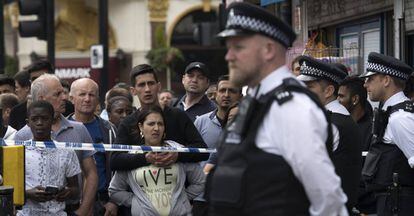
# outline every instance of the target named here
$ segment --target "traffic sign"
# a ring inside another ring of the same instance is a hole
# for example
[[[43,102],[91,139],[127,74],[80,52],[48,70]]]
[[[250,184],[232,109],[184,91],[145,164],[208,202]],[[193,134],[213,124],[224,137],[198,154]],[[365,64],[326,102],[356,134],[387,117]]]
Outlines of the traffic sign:
[[[102,69],[104,64],[103,59],[103,45],[92,45],[90,49],[90,53],[91,67],[93,69]]]

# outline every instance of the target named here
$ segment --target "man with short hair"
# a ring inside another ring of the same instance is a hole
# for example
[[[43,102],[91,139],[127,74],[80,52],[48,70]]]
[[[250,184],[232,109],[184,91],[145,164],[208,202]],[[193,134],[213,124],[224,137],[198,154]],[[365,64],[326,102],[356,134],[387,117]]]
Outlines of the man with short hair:
[[[200,116],[195,120],[194,124],[197,129],[200,133],[208,147],[208,148],[215,149],[220,136],[227,123],[227,116],[228,108],[240,100],[241,96],[241,90],[230,83],[228,75],[223,75],[218,78],[217,86],[217,90],[215,96],[215,100],[217,104],[217,108],[210,112]],[[197,197],[193,203],[193,215],[206,215],[208,211],[207,205],[204,199],[201,199],[201,197]],[[202,162],[200,165],[204,168],[207,162]]]
[[[172,91],[165,89],[161,91],[158,96],[159,102],[160,105],[163,110],[165,106],[172,106],[172,102],[174,98],[174,95]]]
[[[10,113],[13,107],[14,107],[19,103],[18,98],[15,94],[11,93],[0,94],[0,107],[2,110],[2,117],[3,123],[6,127],[7,126],[9,125],[9,121]]]
[[[215,101],[215,99],[217,91],[217,83],[213,83],[212,85],[211,83],[206,91],[206,95],[211,101]]]
[[[377,215],[394,215],[405,216],[412,215],[414,211],[414,134],[413,130],[414,126],[414,103],[407,98],[403,92],[406,82],[414,69],[403,62],[393,57],[384,55],[379,53],[371,52],[368,56],[365,73],[360,76],[366,80],[364,86],[367,90],[370,101],[380,102],[380,106],[376,111],[374,115],[373,132],[373,136],[371,145],[363,167],[362,174],[367,186],[367,190],[373,190],[376,195],[377,201]]]
[[[11,112],[10,117],[10,125],[17,130],[19,130],[25,126],[26,124],[26,118],[27,108],[28,104],[26,99],[23,103],[21,103],[14,108]],[[24,69],[26,71],[29,73],[29,78],[30,82],[32,82],[37,78],[42,75],[46,73],[53,73],[53,66],[46,60],[39,60],[34,62]]]
[[[3,139],[10,139],[10,140],[14,139],[15,133],[18,131],[9,125],[9,120],[10,112],[14,106],[18,105],[18,99],[16,95],[11,93],[0,94],[0,106],[2,113],[1,135],[0,137],[3,137]]]
[[[114,142],[116,135],[116,129],[110,122],[105,120],[94,114],[95,108],[99,103],[99,88],[97,83],[91,79],[87,78],[81,78],[73,82],[71,86],[69,96],[71,101],[74,105],[75,112],[67,117],[70,120],[81,122],[86,127],[93,140],[93,143],[100,143],[111,144]],[[97,213],[101,213],[106,212],[111,215],[117,213],[117,206],[109,201],[108,192],[108,188],[111,178],[111,173],[109,165],[110,156],[109,152],[98,152],[93,155],[96,163],[99,180],[96,198],[97,202],[96,201],[94,211]]]
[[[349,111],[351,116],[358,126],[359,133],[362,138],[361,154],[368,151],[371,143],[372,131],[372,120],[373,116],[372,108],[370,104],[367,99],[367,92],[364,86],[364,80],[357,76],[351,76],[342,81],[339,88],[338,93],[338,101]],[[361,178],[357,205],[357,209],[362,213],[367,214],[374,214],[376,207],[375,197],[373,193],[365,190],[365,185]],[[362,158],[365,159],[364,153]]]
[[[15,92],[16,94],[19,98],[20,103],[25,102],[26,102],[27,98],[27,97],[30,93],[30,87],[31,83],[30,80],[30,76],[27,70],[23,70],[15,74],[14,78],[15,82]]]
[[[186,112],[190,119],[194,122],[197,117],[211,111],[215,109],[215,104],[206,97],[205,93],[209,85],[209,71],[207,67],[204,63],[198,62],[192,62],[186,67],[185,72],[182,78],[182,83],[186,92],[186,93],[177,103],[176,107]]]
[[[67,142],[92,143],[92,139],[84,125],[77,122],[67,120],[62,114],[65,110],[65,104],[63,98],[63,88],[58,78],[54,75],[48,74],[44,74],[32,82],[31,91],[32,99],[33,101],[45,100],[52,104],[55,112],[55,118],[52,127],[52,139],[58,141]],[[72,211],[79,215],[89,215],[93,210],[98,179],[96,167],[93,157],[94,151],[76,151],[82,171],[82,175],[84,179],[82,194],[82,201],[79,206],[79,199],[71,201],[71,203],[66,206],[67,210]],[[27,125],[16,133],[15,140],[27,140],[32,138],[32,134],[29,127]],[[78,203],[73,203],[74,201]]]
[[[303,56],[299,59],[301,74],[297,78],[305,82],[309,89],[316,94],[321,102],[329,112],[330,117],[333,124],[333,143],[331,157],[337,173],[341,179],[342,187],[348,198],[347,207],[350,214],[352,209],[356,205],[358,188],[360,177],[360,172],[362,164],[361,147],[362,140],[359,134],[358,127],[351,117],[349,112],[337,101],[337,94],[339,85],[347,75],[345,72],[332,64],[329,64],[307,56]]]
[[[261,7],[245,2],[234,2],[227,7],[228,12],[226,28],[218,36],[226,40],[227,52],[225,57],[229,67],[230,82],[239,88],[247,85],[249,89],[248,94],[239,105],[239,111],[233,122],[227,126],[219,146],[217,164],[209,179],[209,215],[224,215],[228,216],[245,215],[347,215],[345,205],[346,197],[340,186],[340,180],[337,175],[327,153],[327,146],[331,145],[328,138],[331,131],[321,104],[302,84],[297,81],[286,66],[286,52],[296,38],[294,31],[280,19]]]
[[[217,108],[210,112],[200,116],[196,119],[194,123],[196,127],[200,133],[208,147],[214,149],[218,140],[220,134],[222,130],[225,126],[227,122],[226,118],[228,108],[240,100],[241,96],[241,90],[230,83],[228,74],[223,76],[219,77],[217,85],[217,91],[215,99],[217,103]]]
[[[53,74],[54,73],[54,69],[52,65],[48,60],[44,59],[40,59],[40,60],[35,61],[26,68],[24,69],[27,70],[30,76],[30,81],[32,82],[39,77],[44,74],[47,73]]]
[[[362,78],[355,76],[351,76],[342,81],[339,88],[338,93],[338,101],[349,111],[352,118],[358,124],[361,134],[364,138],[362,139],[363,143],[362,150],[367,151],[369,147],[372,133],[372,107],[367,99],[367,92],[364,86],[364,81]]]
[[[3,74],[0,74],[0,95],[6,93],[15,93],[15,83],[13,79]]]

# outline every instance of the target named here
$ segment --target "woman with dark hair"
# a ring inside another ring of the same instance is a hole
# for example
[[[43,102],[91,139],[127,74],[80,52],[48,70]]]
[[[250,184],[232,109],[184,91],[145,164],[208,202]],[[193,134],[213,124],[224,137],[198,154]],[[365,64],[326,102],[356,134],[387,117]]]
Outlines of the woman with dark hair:
[[[131,215],[135,216],[148,215],[187,215],[191,213],[191,206],[189,201],[203,192],[204,188],[205,177],[198,163],[183,163],[177,162],[165,167],[159,167],[155,165],[149,165],[129,171],[117,171],[113,177],[109,188],[109,192],[111,199],[118,204],[131,208]],[[164,140],[165,132],[164,117],[161,108],[156,106],[145,110],[142,110],[138,118],[138,126],[145,145],[150,146],[162,146],[181,147],[181,145],[173,141],[168,140]],[[146,154],[153,154],[154,158],[163,153],[150,152]],[[185,187],[186,179],[189,185]]]

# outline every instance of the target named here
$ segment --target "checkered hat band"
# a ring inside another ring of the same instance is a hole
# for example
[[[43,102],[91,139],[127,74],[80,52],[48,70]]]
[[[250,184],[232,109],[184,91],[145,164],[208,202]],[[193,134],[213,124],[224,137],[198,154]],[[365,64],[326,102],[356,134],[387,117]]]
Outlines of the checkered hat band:
[[[323,78],[326,77],[337,83],[340,83],[341,81],[340,77],[334,75],[325,71],[312,67],[302,64],[301,69],[300,67],[301,74],[310,76]]]
[[[290,41],[288,36],[279,29],[263,21],[250,17],[238,15],[230,15],[228,19],[226,24],[226,28],[231,28],[235,26],[250,30],[256,32],[262,32],[272,37],[279,39],[284,45],[288,46],[290,45]]]
[[[394,69],[377,63],[368,62],[367,65],[366,70],[368,71],[381,73],[389,75],[403,79],[408,79],[410,75]]]

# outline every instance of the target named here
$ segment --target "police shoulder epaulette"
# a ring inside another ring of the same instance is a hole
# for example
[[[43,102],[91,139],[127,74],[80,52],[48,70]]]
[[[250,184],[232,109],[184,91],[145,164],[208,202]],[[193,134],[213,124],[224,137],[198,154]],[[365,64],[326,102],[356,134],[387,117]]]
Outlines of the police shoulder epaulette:
[[[283,89],[280,90],[275,92],[274,95],[274,99],[279,103],[277,104],[281,105],[286,102],[292,99],[293,97],[292,93],[290,91]]]
[[[412,101],[404,101],[404,102],[397,104],[393,106],[392,105],[391,112],[391,113],[395,112],[399,110],[404,110],[406,112],[414,113],[414,102]]]

